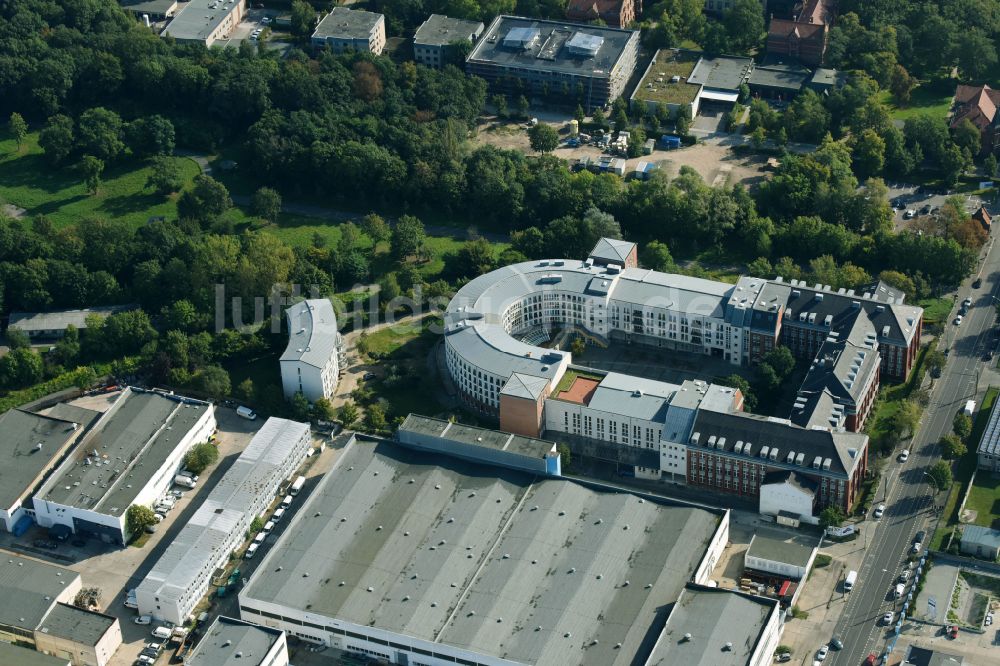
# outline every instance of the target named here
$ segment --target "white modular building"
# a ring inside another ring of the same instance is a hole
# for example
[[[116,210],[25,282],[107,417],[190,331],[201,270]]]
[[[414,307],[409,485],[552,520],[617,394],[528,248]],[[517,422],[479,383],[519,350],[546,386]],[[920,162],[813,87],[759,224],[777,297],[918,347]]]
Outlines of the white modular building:
[[[129,537],[125,528],[126,511],[133,504],[152,506],[169,489],[186,453],[195,444],[207,441],[216,429],[214,406],[210,403],[162,392],[127,387],[107,411],[100,416],[72,454],[58,467],[32,499],[35,519],[41,527],[65,526],[74,531],[87,533],[105,542],[124,545]]]
[[[213,574],[241,544],[254,518],[262,514],[274,498],[282,483],[289,478],[305,458],[311,443],[310,425],[278,418],[270,418],[259,431],[156,563],[137,589],[137,600],[140,614],[148,614],[159,620],[182,624],[208,589]]]
[[[289,343],[280,359],[284,395],[289,400],[299,391],[311,402],[334,395],[339,376],[341,342],[336,315],[329,299],[311,299],[293,305],[285,311],[289,333]]]

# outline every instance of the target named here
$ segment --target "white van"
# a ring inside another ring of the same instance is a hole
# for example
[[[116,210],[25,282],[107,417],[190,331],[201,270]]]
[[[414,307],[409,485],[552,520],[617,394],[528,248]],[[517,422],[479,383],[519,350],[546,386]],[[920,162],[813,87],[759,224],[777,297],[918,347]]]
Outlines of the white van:
[[[273,531],[274,525],[274,521],[269,520],[265,524],[262,529],[262,533],[268,534]]]
[[[273,514],[270,522],[275,523],[280,522],[285,512],[285,509],[278,507]]]
[[[254,421],[257,417],[256,413],[248,407],[244,406],[240,406],[236,408],[236,413],[239,417]]]
[[[905,595],[905,584],[900,583],[895,586],[894,595],[894,599],[899,599]]]
[[[291,495],[286,495],[283,499],[281,503],[281,508],[287,509],[292,503],[293,499]]]
[[[857,571],[851,570],[847,575],[844,584],[844,588],[845,592],[850,592],[853,588],[857,580]]]
[[[245,559],[253,559],[260,545],[256,543],[252,543],[247,549],[245,553]]]
[[[258,545],[262,544],[266,538],[267,534],[266,532],[261,531],[254,537],[253,543]]]
[[[165,640],[170,638],[172,632],[171,629],[165,626],[158,626],[150,633],[156,638]]]
[[[300,491],[303,487],[306,480],[304,476],[298,476],[290,488],[290,496],[296,496]]]

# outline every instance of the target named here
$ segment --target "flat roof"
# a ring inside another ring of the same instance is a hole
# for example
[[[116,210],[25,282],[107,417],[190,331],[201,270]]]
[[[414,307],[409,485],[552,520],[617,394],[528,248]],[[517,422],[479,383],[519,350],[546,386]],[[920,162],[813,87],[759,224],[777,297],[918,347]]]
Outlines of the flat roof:
[[[96,645],[112,626],[117,622],[117,618],[107,615],[87,610],[63,603],[58,603],[44,619],[38,629],[41,633],[69,640],[79,644],[91,646]]]
[[[777,534],[773,536],[759,531],[752,538],[746,556],[805,568],[817,546],[802,536]]]
[[[503,15],[496,17],[480,38],[467,59],[467,63],[488,63],[505,67],[539,71],[552,71],[599,78],[609,78],[631,40],[637,39],[638,31],[634,31],[562,21],[555,21]]]
[[[41,475],[63,455],[82,424],[20,410],[12,409],[0,415],[0,503],[0,507],[6,509],[11,507],[28,492]]]
[[[323,369],[333,354],[337,353],[340,338],[336,315],[329,299],[318,299],[306,300],[290,307],[285,311],[289,330],[289,340],[285,350],[280,358],[280,362],[300,362]]]
[[[20,556],[5,550],[0,550],[0,601],[0,624],[12,626],[32,631],[36,628],[55,603],[55,599],[69,586],[80,577],[78,573],[63,567]]]
[[[977,448],[978,455],[985,455],[1000,456],[1000,410],[995,402],[991,409],[988,421]]]
[[[672,49],[661,49],[655,55],[635,91],[633,97],[638,100],[672,104],[690,104],[696,97],[702,86],[687,81],[699,59],[699,54]],[[674,76],[680,77],[680,81],[672,82]]]
[[[59,658],[30,649],[4,642],[0,642],[0,662],[6,666],[69,666],[72,662],[66,658]]]
[[[175,396],[129,388],[125,390],[108,412],[84,438],[76,449],[74,461],[60,470],[42,499],[61,504],[114,516],[122,515],[183,439],[211,407],[208,403]]]
[[[728,56],[723,55],[712,58],[702,57],[688,79],[690,83],[698,84],[711,89],[733,91],[738,91],[740,85],[746,81],[750,74],[753,67],[753,62],[751,58]]]
[[[385,18],[382,14],[359,10],[355,10],[341,6],[337,6],[320,21],[313,34],[313,38],[325,39],[329,37],[348,39],[368,39],[372,31],[379,22]]]
[[[184,663],[190,666],[258,666],[273,647],[281,638],[282,631],[219,615],[204,633],[203,637],[192,653],[186,656]]]
[[[753,596],[730,590],[689,585],[673,607],[647,666],[747,666],[772,613],[776,612],[777,600]]]
[[[505,451],[535,458],[542,458],[552,450],[553,442],[502,432],[495,430],[466,425],[410,413],[400,426],[399,430],[407,431],[454,440],[469,445]]]
[[[164,16],[176,8],[179,0],[119,0],[119,3],[124,10],[140,15],[146,13]]]
[[[283,607],[339,620],[524,663],[631,664],[640,650],[652,650],[649,633],[661,608],[675,601],[702,559],[718,526],[719,516],[706,510],[662,504],[625,492],[603,492],[569,480],[535,480],[527,474],[423,454],[393,444],[356,441],[345,450],[335,468],[323,478],[242,591],[240,605],[259,600],[274,610]]]
[[[810,78],[811,72],[807,69],[794,66],[770,65],[772,66],[758,66],[754,68],[749,80],[749,85],[793,91],[800,91]]]
[[[473,35],[480,33],[484,28],[484,24],[479,21],[452,18],[437,14],[431,14],[417,29],[414,36],[414,43],[420,45],[446,46],[457,41],[470,41]]]
[[[182,41],[199,41],[206,42],[208,38],[229,15],[237,8],[238,4],[237,0],[192,0],[177,13],[160,36],[170,36]]]
[[[79,329],[86,329],[86,319],[91,316],[106,317],[112,314],[133,308],[133,305],[118,305],[116,306],[100,306],[83,309],[75,309],[56,311],[28,313],[14,312],[10,314],[9,325],[26,332],[48,330],[63,330],[72,325]]]

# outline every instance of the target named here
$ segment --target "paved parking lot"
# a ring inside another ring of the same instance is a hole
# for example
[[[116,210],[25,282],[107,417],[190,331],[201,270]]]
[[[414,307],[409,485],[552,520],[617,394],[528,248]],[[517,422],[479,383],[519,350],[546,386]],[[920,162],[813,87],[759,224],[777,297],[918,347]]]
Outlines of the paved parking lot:
[[[922,218],[926,220],[926,213],[920,212],[927,208],[932,209],[941,207],[952,195],[942,190],[928,190],[915,185],[900,183],[887,183],[889,190],[888,195],[890,202],[900,201],[906,207],[894,209],[894,226],[897,230],[910,226],[915,226],[919,228]],[[980,197],[973,195],[957,195],[962,198],[965,210],[969,213],[974,212],[984,202]],[[909,220],[903,218],[907,210],[913,210],[920,214]]]

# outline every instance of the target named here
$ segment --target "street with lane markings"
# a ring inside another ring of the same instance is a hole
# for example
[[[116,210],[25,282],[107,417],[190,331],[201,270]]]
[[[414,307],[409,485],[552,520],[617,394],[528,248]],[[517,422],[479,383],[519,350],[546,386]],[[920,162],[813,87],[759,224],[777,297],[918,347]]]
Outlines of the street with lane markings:
[[[912,440],[907,445],[911,452],[908,461],[900,463],[896,457],[886,467],[877,501],[885,501],[886,511],[867,547],[856,585],[850,594],[835,633],[844,643],[843,651],[831,653],[828,663],[838,666],[859,666],[871,652],[882,656],[895,633],[892,626],[884,626],[879,622],[887,611],[900,612],[903,600],[893,600],[892,589],[907,559],[916,531],[927,530],[924,549],[930,544],[937,518],[935,503],[943,503],[945,494],[938,496],[925,471],[940,458],[938,441],[951,430],[954,415],[969,399],[978,399],[986,387],[983,383],[984,355],[996,342],[993,332],[1000,285],[1000,250],[995,249],[992,237],[977,275],[965,282],[959,291],[956,307],[967,297],[972,298],[972,306],[960,325],[953,324],[954,310],[941,340],[948,351],[947,362],[931,393],[931,401]],[[971,289],[971,281],[977,276],[983,279],[980,289]],[[947,608],[937,609],[941,619]]]

